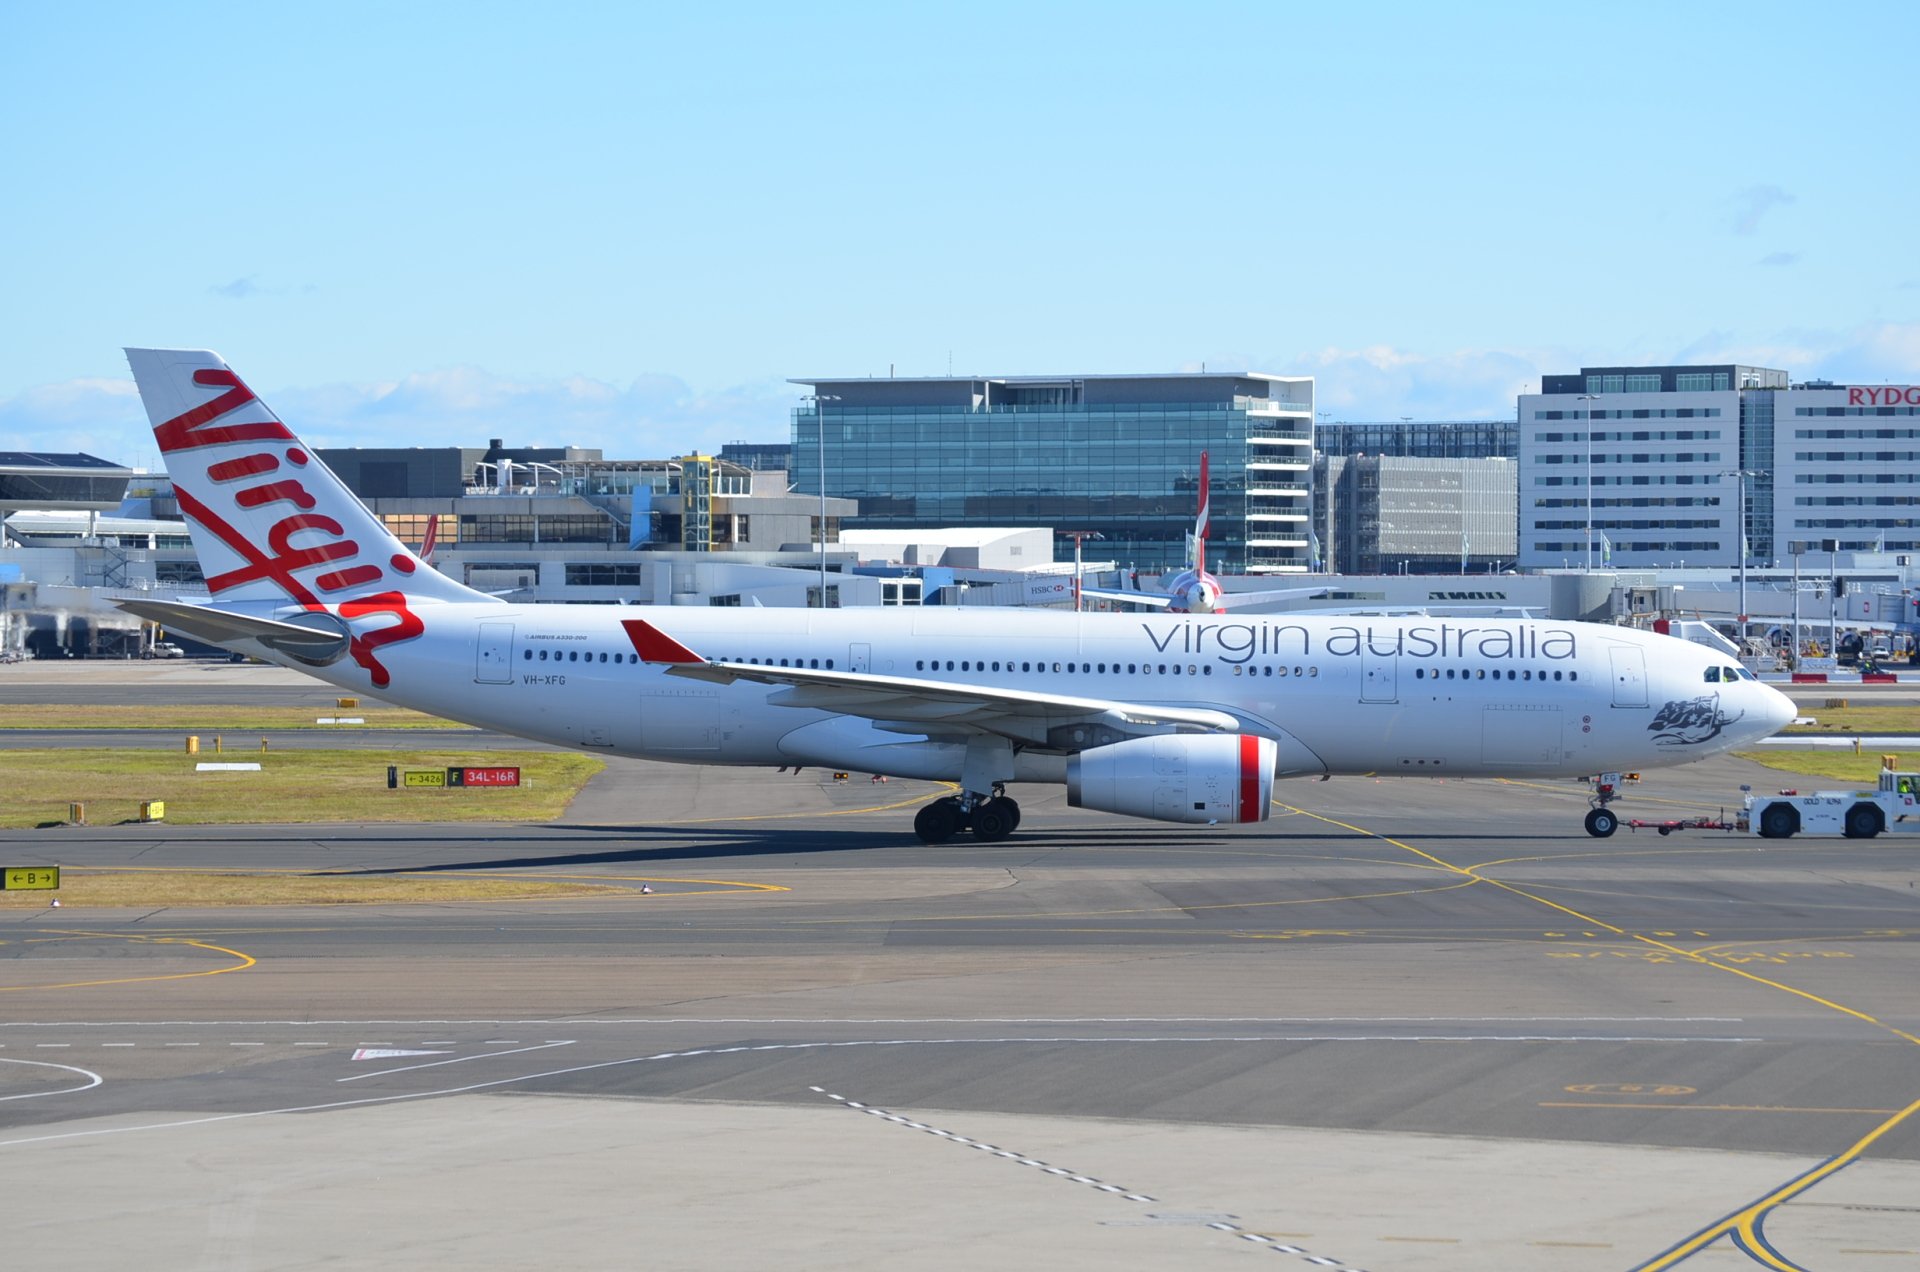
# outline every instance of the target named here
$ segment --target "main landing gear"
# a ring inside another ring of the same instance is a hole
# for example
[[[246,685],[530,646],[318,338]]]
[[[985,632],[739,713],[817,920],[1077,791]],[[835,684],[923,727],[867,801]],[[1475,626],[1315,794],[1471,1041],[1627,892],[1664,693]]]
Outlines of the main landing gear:
[[[944,843],[961,831],[970,829],[978,841],[995,842],[1008,838],[1017,828],[1021,819],[1019,804],[1004,795],[1004,784],[995,783],[991,797],[984,797],[971,793],[939,799],[924,806],[915,817],[914,830],[921,840],[929,844]]]

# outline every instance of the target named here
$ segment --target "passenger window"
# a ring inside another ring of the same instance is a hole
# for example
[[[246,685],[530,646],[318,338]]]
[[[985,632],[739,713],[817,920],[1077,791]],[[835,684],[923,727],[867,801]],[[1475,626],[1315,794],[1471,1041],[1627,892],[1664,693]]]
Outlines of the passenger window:
[[[539,660],[543,661],[547,660],[549,651],[543,648],[539,652]]]
[[[924,660],[916,660],[915,666],[916,670],[924,670]]]
[[[534,655],[532,649],[523,650],[523,660],[532,660]]]
[[[1557,681],[1561,679],[1562,674],[1558,669],[1554,673],[1554,679]]]
[[[1571,681],[1577,681],[1578,677],[1578,671],[1568,671],[1568,679]]]

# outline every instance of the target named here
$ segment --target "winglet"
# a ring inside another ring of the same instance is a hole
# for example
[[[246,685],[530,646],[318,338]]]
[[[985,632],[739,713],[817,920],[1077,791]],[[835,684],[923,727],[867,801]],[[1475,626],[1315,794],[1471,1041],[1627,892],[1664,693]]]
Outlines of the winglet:
[[[645,620],[629,619],[621,622],[639,658],[648,663],[681,664],[703,664],[707,661]]]

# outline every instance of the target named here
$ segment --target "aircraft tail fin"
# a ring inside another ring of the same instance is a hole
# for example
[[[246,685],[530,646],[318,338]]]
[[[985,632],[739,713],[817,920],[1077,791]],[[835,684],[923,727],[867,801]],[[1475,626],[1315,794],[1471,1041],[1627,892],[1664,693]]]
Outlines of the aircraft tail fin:
[[[1205,558],[1206,542],[1209,530],[1210,483],[1209,478],[1209,453],[1203,450],[1200,457],[1198,512],[1193,535],[1193,567],[1197,575],[1204,575],[1206,571]]]
[[[213,600],[320,609],[343,606],[391,608],[396,600],[500,603],[437,572],[402,544],[213,351],[128,348],[126,352]]]

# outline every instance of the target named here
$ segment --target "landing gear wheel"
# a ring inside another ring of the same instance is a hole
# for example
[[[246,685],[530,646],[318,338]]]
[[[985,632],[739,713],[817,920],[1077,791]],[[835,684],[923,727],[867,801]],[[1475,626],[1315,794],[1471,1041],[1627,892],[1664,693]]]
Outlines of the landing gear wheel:
[[[1774,804],[1767,807],[1761,815],[1759,826],[1759,832],[1762,837],[1782,839],[1790,837],[1798,830],[1799,820],[1796,810],[1791,805],[1781,804]]]
[[[1585,818],[1585,828],[1588,834],[1597,838],[1604,838],[1612,836],[1618,828],[1619,822],[1618,816],[1606,808],[1593,808]]]
[[[950,840],[960,828],[961,817],[957,801],[949,798],[934,801],[924,806],[916,815],[914,823],[915,832],[925,844],[938,844]]]
[[[1848,810],[1844,823],[1844,832],[1847,837],[1856,838],[1873,838],[1882,830],[1882,814],[1876,806],[1869,804],[1857,804]]]
[[[976,807],[972,816],[973,831],[977,839],[983,842],[994,842],[1008,838],[1018,824],[1019,816],[1017,805],[1003,797],[995,797]]]

